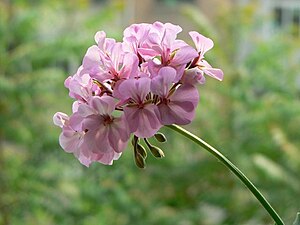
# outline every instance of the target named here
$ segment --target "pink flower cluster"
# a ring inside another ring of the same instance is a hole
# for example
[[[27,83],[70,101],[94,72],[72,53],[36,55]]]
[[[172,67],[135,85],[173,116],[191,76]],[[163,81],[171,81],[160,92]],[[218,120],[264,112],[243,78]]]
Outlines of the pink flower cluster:
[[[199,100],[199,95],[196,85],[205,83],[204,73],[219,80],[223,79],[223,73],[220,69],[212,68],[208,62],[204,60],[204,54],[213,47],[213,41],[194,31],[189,33],[195,45],[195,49],[182,40],[177,39],[177,34],[182,31],[181,27],[170,23],[156,22],[152,24],[133,24],[124,30],[123,42],[117,42],[113,39],[107,38],[104,31],[97,32],[95,36],[96,45],[91,46],[87,51],[82,64],[75,75],[68,77],[65,82],[65,86],[69,89],[69,94],[75,101],[72,108],[73,114],[69,116],[60,112],[56,113],[53,119],[55,124],[63,129],[59,138],[60,144],[65,151],[74,154],[82,164],[88,166],[95,161],[110,165],[115,160],[119,158],[126,146],[131,134],[139,138],[148,138],[154,135],[162,126],[174,124],[182,125],[189,124],[195,116],[195,110]]]

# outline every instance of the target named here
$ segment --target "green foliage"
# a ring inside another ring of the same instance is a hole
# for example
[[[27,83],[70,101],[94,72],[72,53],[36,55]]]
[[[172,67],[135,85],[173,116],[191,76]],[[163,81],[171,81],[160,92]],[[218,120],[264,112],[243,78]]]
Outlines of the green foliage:
[[[147,170],[140,170],[135,166],[133,150],[130,145],[121,158],[111,168],[96,163],[87,169],[79,164],[73,156],[62,151],[58,144],[59,130],[52,123],[52,116],[56,111],[71,112],[71,100],[63,84],[65,78],[76,71],[88,46],[94,43],[93,36],[97,30],[105,30],[111,36],[120,39],[121,31],[116,20],[123,6],[118,0],[100,8],[87,0],[63,1],[56,0],[31,1],[0,1],[0,210],[0,224],[28,225],[35,224],[81,224],[85,225],[160,224],[201,224],[205,225],[220,224],[268,224],[271,220],[249,192],[220,164],[195,145],[163,128],[163,132],[169,141],[161,144],[153,138],[149,140],[163,150],[166,157],[162,159],[147,156]],[[295,211],[299,210],[300,188],[299,172],[300,168],[299,149],[300,144],[299,65],[298,61],[299,47],[296,41],[277,36],[265,41],[256,36],[257,27],[262,21],[254,14],[256,5],[249,5],[244,8],[223,8],[214,19],[208,19],[196,9],[184,8],[184,12],[201,32],[215,40],[215,48],[207,54],[208,61],[225,70],[225,80],[221,83],[207,78],[207,84],[199,88],[201,99],[196,120],[187,128],[218,148],[242,169],[262,191],[285,221],[292,223]],[[252,46],[245,56],[239,56],[242,43]]]
[[[293,224],[294,225],[299,225],[300,223],[300,213],[298,212],[295,220]]]

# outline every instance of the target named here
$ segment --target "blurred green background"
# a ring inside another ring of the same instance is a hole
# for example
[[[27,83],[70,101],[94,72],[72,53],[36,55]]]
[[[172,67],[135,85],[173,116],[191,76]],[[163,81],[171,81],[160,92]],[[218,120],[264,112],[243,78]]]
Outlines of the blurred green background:
[[[150,225],[154,224],[171,225],[213,225],[217,224],[240,225],[273,224],[271,219],[248,190],[222,165],[206,152],[167,128],[162,129],[168,139],[167,144],[159,145],[165,152],[166,158],[158,160],[148,156],[146,170],[140,170],[135,166],[130,146],[113,166],[94,164],[89,168],[85,168],[70,154],[65,153],[58,144],[59,129],[52,124],[52,115],[58,111],[70,113],[72,100],[63,84],[66,77],[75,73],[88,47],[94,43],[93,37],[97,30],[105,30],[109,36],[122,40],[122,29],[134,22],[153,22],[157,20],[168,21],[182,26],[185,40],[192,44],[186,33],[193,29],[214,39],[215,47],[206,56],[211,64],[223,69],[226,77],[222,83],[207,77],[207,83],[199,88],[201,97],[196,119],[186,128],[221,150],[227,156],[253,181],[287,223],[291,224],[300,208],[300,103],[300,31],[300,8],[296,9],[290,22],[283,25],[282,18],[286,11],[278,6],[271,8],[272,13],[262,12],[263,0],[240,4],[230,1],[180,1],[168,0],[138,1],[130,0],[116,1],[74,0],[70,1],[50,0],[0,0],[0,9],[0,225],[67,225],[71,224],[88,225]]]

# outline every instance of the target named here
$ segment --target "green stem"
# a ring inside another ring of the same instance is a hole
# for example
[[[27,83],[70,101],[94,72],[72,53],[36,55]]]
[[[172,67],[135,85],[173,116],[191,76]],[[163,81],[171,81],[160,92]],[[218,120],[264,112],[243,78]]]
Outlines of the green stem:
[[[282,220],[266,199],[259,191],[249,179],[236,167],[233,163],[217,150],[213,147],[195,135],[177,125],[167,125],[167,127],[179,133],[188,138],[205,149],[219,160],[230,170],[240,179],[253,194],[262,205],[267,211],[277,225],[284,225],[284,222]]]

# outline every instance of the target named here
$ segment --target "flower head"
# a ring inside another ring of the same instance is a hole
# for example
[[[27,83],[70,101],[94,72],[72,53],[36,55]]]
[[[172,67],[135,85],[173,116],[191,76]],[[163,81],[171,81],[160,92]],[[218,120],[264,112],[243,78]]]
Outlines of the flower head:
[[[189,33],[196,45],[196,49],[176,37],[182,30],[180,26],[169,23],[156,22],[152,24],[134,24],[125,29],[122,43],[107,37],[104,31],[97,32],[95,36],[96,44],[88,48],[81,65],[75,75],[67,77],[65,85],[69,90],[69,96],[75,99],[72,109],[73,113],[69,116],[59,112],[54,115],[54,123],[62,129],[59,140],[60,144],[65,151],[74,154],[82,164],[88,166],[93,162],[98,162],[109,165],[119,158],[126,147],[131,134],[133,134],[133,142],[136,164],[143,168],[146,155],[144,147],[138,142],[141,137],[149,149],[156,157],[165,155],[146,139],[156,135],[160,128],[165,125],[177,124],[181,125],[188,124],[193,120],[199,99],[197,85],[205,82],[204,73],[219,80],[223,80],[223,72],[219,69],[212,68],[204,58],[204,54],[213,47],[213,41],[194,31]]]

